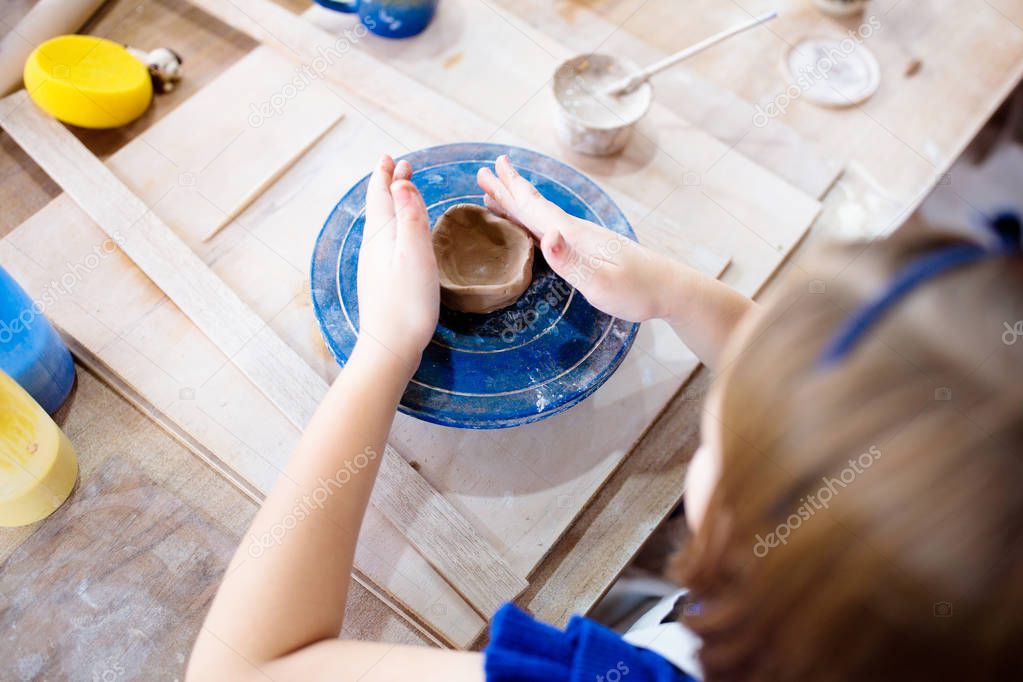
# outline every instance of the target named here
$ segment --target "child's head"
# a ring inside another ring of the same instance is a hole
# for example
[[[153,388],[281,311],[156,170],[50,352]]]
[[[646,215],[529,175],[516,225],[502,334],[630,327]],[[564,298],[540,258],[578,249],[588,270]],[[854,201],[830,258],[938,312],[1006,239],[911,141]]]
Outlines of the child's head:
[[[949,242],[933,239],[926,243],[899,240],[830,249],[801,263],[776,297],[743,328],[729,348],[722,375],[708,403],[705,433],[714,485],[699,511],[702,521],[677,565],[677,578],[692,590],[701,607],[683,619],[705,639],[702,659],[708,679],[1019,679],[1023,672],[1023,338],[1014,336],[1023,315],[1023,257],[994,257],[948,272],[917,287],[865,333],[848,355],[830,369],[816,363],[824,348],[848,317],[878,295],[906,263]]]

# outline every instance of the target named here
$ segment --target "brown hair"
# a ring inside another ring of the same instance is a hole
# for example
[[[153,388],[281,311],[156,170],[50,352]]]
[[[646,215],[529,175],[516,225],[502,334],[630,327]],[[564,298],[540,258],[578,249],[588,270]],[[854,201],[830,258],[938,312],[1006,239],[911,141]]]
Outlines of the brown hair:
[[[674,564],[674,577],[689,588],[699,607],[686,609],[681,620],[704,639],[701,659],[708,682],[735,680],[1020,679],[1023,674],[1023,340],[1013,344],[1007,330],[1023,319],[1023,258],[998,256],[945,274],[913,291],[863,337],[852,353],[834,368],[821,370],[814,361],[848,314],[879,293],[895,272],[917,255],[949,243],[947,238],[922,241],[895,239],[868,245],[833,247],[805,260],[726,352],[721,388],[722,471],[701,526]]]

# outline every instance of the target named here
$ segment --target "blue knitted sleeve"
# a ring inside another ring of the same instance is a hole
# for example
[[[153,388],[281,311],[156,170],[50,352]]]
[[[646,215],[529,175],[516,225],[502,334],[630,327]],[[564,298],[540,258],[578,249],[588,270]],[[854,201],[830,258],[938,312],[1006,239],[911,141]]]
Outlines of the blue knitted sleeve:
[[[577,616],[573,617],[564,631],[539,622],[513,605],[505,604],[492,620],[490,643],[485,652],[486,682],[619,682],[627,678],[628,682],[696,682],[693,678],[680,671],[665,659],[655,653],[629,645],[615,632],[593,621]]]

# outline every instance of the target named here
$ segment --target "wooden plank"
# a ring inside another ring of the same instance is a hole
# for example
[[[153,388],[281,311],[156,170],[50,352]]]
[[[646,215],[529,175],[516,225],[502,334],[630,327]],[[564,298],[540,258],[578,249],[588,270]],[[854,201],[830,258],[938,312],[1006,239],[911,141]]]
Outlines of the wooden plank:
[[[456,103],[438,100],[433,92],[411,79],[403,77],[399,70],[356,49],[357,45],[367,39],[365,30],[333,35],[303,20],[292,12],[268,0],[234,0],[226,3],[219,0],[188,0],[194,5],[228,25],[258,41],[277,50],[284,56],[301,64],[304,71],[344,87],[348,92],[333,91],[351,108],[360,106],[353,92],[379,106],[400,107],[410,112],[426,110],[437,111],[438,116],[429,118],[409,116],[409,120],[420,132],[443,139],[490,139],[500,134],[500,126],[473,116]],[[413,149],[403,139],[391,133],[392,143],[404,149]]]
[[[148,206],[160,206],[159,217],[193,248],[199,240],[207,240],[230,222],[334,125],[343,116],[344,104],[319,81],[298,81],[293,65],[278,58],[270,48],[255,48],[210,84],[183,103],[175,119],[186,117],[196,123],[185,133],[171,122],[160,121],[137,137],[146,144],[134,144],[135,154],[114,154],[107,165]]]
[[[522,575],[536,565],[625,458],[638,437],[696,365],[696,360],[663,324],[644,325],[635,348],[611,381],[581,406],[547,422],[499,434],[464,433],[429,426],[399,415],[394,432],[422,472]],[[397,143],[405,149],[499,133],[502,140],[524,144],[500,126],[425,89],[416,79],[359,52],[349,51],[322,75],[342,84],[350,114],[212,244],[204,257],[306,360],[328,378],[338,370],[324,349],[305,294],[308,254],[320,223],[343,189],[357,180],[381,152]],[[694,245],[703,241],[709,253],[735,253],[735,262],[728,274],[733,284],[745,290],[759,285],[802,234],[817,208],[816,203],[711,137],[675,119],[665,118],[672,131],[670,154],[647,147],[626,158],[584,165],[623,203],[642,240],[675,245],[678,253],[695,254]],[[231,462],[271,470],[260,458],[272,460],[293,435],[270,419],[255,416],[258,401],[232,374],[203,384],[203,409],[217,415],[215,420],[176,399],[169,389],[149,377],[150,394]],[[139,358],[138,341],[191,334],[161,308],[147,317],[139,314],[156,300],[138,306],[126,341],[75,311],[66,314],[106,352],[112,363],[137,377],[153,372],[134,366],[147,361],[188,376],[167,345],[145,346],[146,358]],[[458,605],[457,594],[425,600],[418,593],[415,609],[454,642],[477,625]],[[559,155],[541,99],[513,126],[526,133],[523,143]],[[396,551],[400,582],[435,580],[413,562],[419,555],[379,542],[363,550],[379,561],[381,546]],[[534,92],[528,74],[535,70],[536,60],[524,60],[509,73],[509,93],[524,100]],[[42,217],[19,230],[13,243],[42,262],[48,258],[29,242],[46,230]],[[508,42],[513,53],[527,38],[495,14],[481,24]],[[294,25],[288,30],[310,39],[308,49],[332,47],[338,38]],[[75,300],[86,307],[102,307],[100,292],[75,291]],[[205,398],[213,390],[247,407],[244,411]],[[230,436],[255,424],[262,435],[234,443]],[[704,185],[684,185],[687,168],[699,168]],[[361,88],[363,67],[385,81]],[[716,274],[728,259],[705,258],[703,266]],[[63,219],[66,207],[47,212],[49,221]],[[104,316],[108,324],[120,329],[120,321]],[[624,201],[634,191],[643,201]],[[31,277],[43,287],[40,274]]]
[[[690,225],[716,226],[713,241],[719,253],[735,254],[741,247],[759,250],[754,258],[735,258],[729,280],[742,290],[754,290],[772,273],[776,259],[793,245],[820,208],[815,200],[657,102],[638,127],[634,139],[621,155],[599,159],[568,151],[557,142],[553,113],[555,106],[549,75],[573,52],[511,14],[476,0],[449,0],[429,32],[441,44],[423,45],[414,49],[397,42],[367,38],[354,42],[342,61],[349,69],[323,69],[323,74],[352,92],[357,92],[399,115],[410,106],[406,93],[425,111],[429,87],[442,94],[444,124],[436,136],[442,141],[499,137],[501,141],[521,143],[564,159],[613,191],[621,192],[670,219]],[[302,16],[316,27],[267,6],[265,0],[236,0],[233,10],[210,0],[193,0],[230,23],[240,7],[246,16],[237,25],[241,31],[254,21],[267,26],[288,23],[289,29],[267,37],[256,29],[251,36],[271,40],[300,60],[338,39],[332,37],[350,26],[351,18],[314,7]],[[389,81],[380,87],[364,88],[360,69],[373,69]],[[452,138],[445,137],[449,122],[456,121],[460,131]],[[751,235],[758,240],[747,247],[739,244]],[[463,105],[458,113],[449,111],[451,102]],[[731,228],[737,228],[736,239],[730,238]]]
[[[585,614],[591,610],[653,532],[681,501],[689,462],[700,443],[700,417],[712,379],[710,371],[702,366],[645,435],[632,455],[598,493],[593,504],[587,507],[565,535],[558,551],[544,561],[534,575],[530,588],[521,599],[522,606],[546,622],[564,626],[574,614]]]
[[[298,443],[300,432],[231,363],[126,257],[66,194],[61,194],[0,243],[1,261],[38,300],[47,301],[46,314],[79,339],[206,448],[216,454],[254,489],[266,491],[275,483],[286,457]],[[339,130],[288,173],[292,185],[264,193],[243,220],[254,232],[228,231],[199,249],[211,266],[269,324],[294,345],[295,334],[307,345],[314,340],[316,352],[305,356],[328,380],[337,374],[337,365],[326,353],[310,311],[305,270],[320,220],[336,199],[339,185],[354,180],[337,176],[336,160],[352,157],[350,173],[361,173],[365,159],[352,154],[348,129]],[[483,619],[371,504],[364,522],[356,559],[365,574],[373,576],[387,602],[400,604],[404,615],[426,625],[447,644],[468,647],[485,625]],[[306,206],[313,216],[269,211],[272,206]],[[125,146],[117,155],[132,154],[148,144],[140,139]],[[357,142],[364,138],[361,127],[350,140]],[[190,118],[179,119],[183,130],[192,125]]]
[[[12,137],[117,244],[218,347],[300,428],[310,419],[327,387],[253,312],[134,194],[58,122],[39,111],[22,90],[0,101],[0,124]]]
[[[233,485],[250,500],[258,504],[264,499],[264,494],[201,442],[139,392],[135,387],[89,348],[64,330],[60,330],[62,337],[79,363],[99,378],[143,414],[205,463],[219,476]],[[403,614],[402,608],[398,606],[367,577],[360,571],[356,570],[352,578],[366,590],[399,614]],[[408,625],[416,629],[422,637],[438,645],[443,644],[414,619],[406,619]],[[223,562],[225,567],[231,556],[227,556]],[[370,624],[364,623],[360,626],[367,629]]]
[[[254,313],[137,197],[60,124],[36,110],[22,91],[4,100],[3,126],[119,246],[286,416],[300,429],[307,423],[327,389],[326,383]],[[390,446],[385,451],[379,479],[371,501],[407,535],[411,543],[475,606],[488,614],[523,590],[527,583],[518,577],[441,495],[437,494]]]
[[[257,507],[83,367],[79,366],[76,388],[56,418],[75,446],[80,468],[79,483],[66,504],[45,521],[23,529],[0,532],[0,621],[3,625],[6,677],[17,679],[183,679],[189,651],[201,627],[214,592]],[[352,638],[418,645],[429,643],[359,584],[350,591],[343,636]]]
[[[238,540],[197,513],[175,495],[141,474],[125,456],[115,456],[87,475],[65,503],[0,566],[0,625],[5,633],[5,668],[13,679],[84,679],[156,677],[173,678],[183,667],[176,655],[186,655]],[[18,597],[42,583],[48,587],[30,602]],[[113,642],[108,634],[115,629],[120,634]],[[158,656],[145,655],[156,648]]]
[[[451,110],[450,101],[435,96],[420,85],[421,74],[411,77],[351,47],[355,42],[360,49],[373,40],[349,40],[343,30],[330,34],[267,2],[244,0],[228,5],[199,0],[195,3],[257,39],[265,41],[325,77],[404,116],[402,123],[415,127],[428,120],[441,141],[454,126],[456,138],[494,134],[484,132],[493,126],[467,108]],[[512,552],[504,552],[520,574],[529,571],[567,527],[580,508],[626,453],[660,406],[677,388],[677,382],[696,366],[695,358],[685,349],[675,349],[672,359],[646,360],[652,365],[643,369],[638,358],[619,371],[619,380],[605,388],[604,395],[624,402],[636,393],[631,384],[638,377],[647,377],[643,409],[626,413],[633,422],[616,432],[607,433],[608,421],[589,416],[599,428],[587,430],[590,438],[580,438],[576,444],[587,449],[590,457],[581,457],[574,463],[563,463],[558,476],[567,478],[550,492],[562,504],[544,504],[544,497],[504,497],[503,503],[513,512],[500,521],[490,520],[491,526],[509,524],[514,532],[493,531],[489,539],[499,548],[510,539]],[[444,430],[440,433],[399,414],[394,432],[420,463],[443,475],[452,452],[494,450],[489,434],[464,434]],[[566,432],[569,416],[541,425],[515,430],[516,445],[508,453],[523,457],[524,475],[532,479],[531,486],[541,485],[529,460],[537,450],[534,433]],[[728,148],[696,130],[682,144],[703,149],[705,166],[717,161]],[[638,354],[647,348],[674,348],[677,344],[669,330],[653,325],[641,336]],[[768,173],[758,172],[743,189],[757,188],[777,206],[775,194],[785,192],[778,181]],[[472,505],[459,508],[481,524],[494,513],[486,508],[486,496],[462,497]],[[805,222],[816,210],[816,204],[790,189],[792,200],[783,204],[802,214],[794,223]],[[721,166],[730,173],[728,186],[751,165],[743,158],[726,160]],[[411,133],[374,118],[374,124],[395,140],[408,140]],[[343,40],[347,50],[335,63],[322,57]],[[661,371],[670,366],[660,391],[652,389],[654,367]],[[721,214],[712,200],[702,199],[702,211]],[[662,165],[670,168],[664,175],[677,171],[673,160],[662,157]],[[549,127],[522,124],[522,128],[547,132]],[[366,74],[373,74],[374,88],[364,88]],[[662,184],[670,194],[675,188],[666,176]],[[517,68],[534,72],[533,65],[525,61]],[[504,18],[491,15],[489,24],[501,24]],[[579,451],[563,438],[557,439],[569,450]],[[291,219],[292,224],[307,221],[305,215]],[[579,408],[572,413],[577,420],[585,410]],[[493,486],[501,485],[496,471]],[[456,490],[462,484],[453,480]]]
[[[877,203],[893,202],[905,210],[920,203],[1023,76],[1023,4],[1015,0],[934,0],[926,4],[889,0],[871,2],[862,16],[840,21],[826,16],[809,2],[790,0],[779,5],[782,13],[768,31],[750,34],[719,51],[705,53],[689,62],[686,68],[697,76],[725,84],[745,100],[766,106],[771,103],[787,104],[785,112],[765,126],[772,129],[780,119],[801,135],[816,142],[827,155],[845,160],[886,192]],[[863,105],[838,111],[814,105],[794,89],[778,65],[784,52],[807,35],[830,35],[840,39],[856,36],[863,26],[864,45],[875,54],[881,67],[881,89]],[[626,31],[663,51],[670,51],[702,37],[711,16],[722,26],[749,16],[752,5],[715,0],[693,0],[685,5],[685,17],[700,17],[701,21],[679,21],[680,12],[677,0],[587,0],[586,4]],[[923,68],[907,76],[908,64],[919,57]],[[856,213],[874,210],[854,196]],[[885,233],[899,225],[899,220],[883,222]]]
[[[301,432],[219,351],[113,243],[66,194],[61,194],[0,243],[0,261],[45,309],[45,314],[109,366],[113,375],[121,377],[169,420],[157,419],[159,423],[173,422],[203,447],[196,454],[218,453],[212,465],[227,467],[245,482],[244,490],[267,491],[274,484],[288,456],[298,444]],[[402,614],[431,629],[441,640],[455,646],[468,647],[486,623],[421,556],[373,504],[366,512],[356,559],[362,575],[372,576],[373,591],[387,603],[400,605]]]
[[[109,38],[119,43],[143,46],[170,45],[182,56],[186,63],[186,77],[170,92],[154,97],[149,109],[139,119],[121,128],[104,130],[74,129],[74,133],[98,156],[104,159],[186,101],[257,45],[250,38],[216,21],[183,0],[163,0],[159,2],[133,2],[129,0],[108,0],[82,32]],[[0,184],[0,234],[5,234],[20,224],[59,193],[59,188],[5,135],[0,135],[0,165],[4,170]],[[12,27],[18,17],[33,4],[33,0],[8,1],[1,4],[0,31]],[[9,20],[6,12],[13,9]]]
[[[422,528],[422,534],[416,533],[414,537],[428,538],[431,529],[441,527],[445,529],[444,536],[433,538],[427,552],[410,537],[410,541],[429,559],[431,564],[484,616],[488,617],[497,611],[503,603],[514,600],[529,584],[525,579],[517,577],[508,564],[463,516],[459,513],[420,476],[408,476],[395,468],[412,468],[398,456],[383,458],[379,476],[401,482],[401,487],[391,486],[380,492],[387,500],[386,506],[388,518],[400,528]]]
[[[620,381],[608,386],[603,395],[623,404],[635,399],[637,378],[647,377],[641,409],[626,412],[630,423],[618,433],[606,433],[608,422],[582,409],[573,410],[573,418],[591,420],[598,427],[587,431],[593,438],[570,443],[563,437],[570,417],[522,430],[502,442],[509,454],[521,458],[522,472],[486,471],[488,495],[460,495],[463,512],[491,529],[491,541],[500,548],[505,541],[514,552],[508,555],[525,570],[534,565],[626,453],[647,422],[695,365],[695,358],[674,343],[669,331],[654,325],[642,335],[635,360],[620,371]],[[428,121],[440,130],[429,142],[492,134],[494,124],[463,108],[451,108],[449,100],[439,99],[417,82],[422,74],[412,77],[350,47],[335,63],[318,63],[317,73],[404,116],[401,124],[376,115],[372,123],[390,138],[404,142],[421,132],[410,129]],[[769,235],[776,234],[778,251],[799,236],[817,206],[737,155],[724,161],[714,185],[725,197],[690,191],[671,198],[680,214],[698,216],[693,223],[707,225],[736,220],[714,202],[722,202],[760,228],[771,215]],[[229,5],[199,1],[201,6],[310,67],[317,65],[316,58],[336,46],[340,38],[310,26],[277,7],[245,0]],[[465,486],[465,479],[449,473],[451,452],[495,451],[487,434],[438,433],[399,415],[394,437],[404,438],[429,476],[440,476],[454,491]],[[677,189],[686,172],[667,154],[658,156],[659,182],[638,183],[638,175],[623,178],[616,164],[591,165],[586,168],[609,182],[644,192],[656,203]],[[689,153],[692,162],[710,170],[729,148],[688,126],[676,145]],[[535,464],[536,437],[549,438],[547,428],[562,436],[554,441],[569,450],[586,452],[575,461]],[[530,120],[516,121],[518,128],[534,133],[528,139],[536,146],[558,153],[542,135],[549,134],[549,117],[545,112],[538,127],[535,109]],[[745,258],[738,272],[739,281],[753,286],[760,278],[759,267],[771,267]],[[501,479],[515,481],[509,488],[549,486],[548,495],[503,495]],[[746,211],[736,199],[733,185],[743,176],[743,191],[758,190],[757,200]],[[496,494],[512,513],[497,521],[486,504]],[[524,60],[514,73],[516,87],[522,73],[539,73],[532,60]],[[511,27],[513,48],[507,52],[518,56],[524,37],[517,27]],[[649,158],[631,158],[625,163],[634,175],[649,164]],[[308,211],[289,212],[289,224],[302,224],[311,219]],[[534,91],[529,81],[508,91],[519,98]],[[504,18],[494,15],[482,24],[503,26]],[[374,88],[362,87],[366,72],[374,76]],[[651,379],[654,372],[663,372],[665,366],[671,367],[662,381]],[[782,205],[793,215],[784,219],[776,215]],[[323,354],[315,348],[306,352],[307,361]],[[380,49],[382,41],[358,41]],[[563,500],[563,504],[549,504],[549,498]],[[273,220],[284,222],[282,210]],[[420,108],[410,109],[410,102],[419,102]],[[778,257],[771,249],[768,262]],[[665,195],[654,196],[651,186]],[[654,391],[650,383],[662,386]]]
[[[755,125],[756,106],[710,80],[695,73],[684,64],[657,76],[653,82],[656,99],[671,110],[814,198],[820,199],[842,173],[844,163],[815,143],[808,140],[782,121],[772,121],[768,127]],[[550,36],[580,54],[600,52],[629,59],[640,65],[652,64],[669,53],[652,45],[580,3],[574,2],[550,2],[546,0],[491,0],[497,5],[540,32]],[[700,30],[709,34],[718,19],[709,17],[698,23]],[[682,49],[686,41],[675,41],[672,50]]]

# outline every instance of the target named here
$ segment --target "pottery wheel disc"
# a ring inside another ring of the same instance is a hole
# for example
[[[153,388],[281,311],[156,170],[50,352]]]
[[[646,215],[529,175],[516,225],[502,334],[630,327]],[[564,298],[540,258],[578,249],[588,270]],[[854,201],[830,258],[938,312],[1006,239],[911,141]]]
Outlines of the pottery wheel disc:
[[[879,63],[871,51],[851,38],[809,37],[801,40],[787,50],[783,59],[783,68],[790,82],[799,89],[801,96],[821,106],[839,108],[857,105],[869,99],[879,89],[881,74]]]
[[[515,304],[489,314],[458,313],[442,306],[438,328],[399,406],[400,411],[423,420],[447,426],[477,429],[513,427],[543,419],[575,406],[602,385],[622,363],[635,338],[639,326],[601,313],[549,268],[537,248],[531,285]],[[431,230],[447,208],[460,203],[483,204],[483,194],[475,179],[480,167],[492,167],[500,154],[508,154],[521,175],[535,184],[543,195],[572,215],[595,222],[635,241],[635,234],[621,210],[598,186],[581,173],[549,157],[528,150],[500,145],[468,143],[438,146],[402,156],[414,166],[413,183],[421,190],[428,208]],[[316,242],[311,267],[311,298],[326,343],[336,360],[343,365],[353,349],[358,334],[357,261],[363,232],[367,176],[346,193],[328,218]]]

